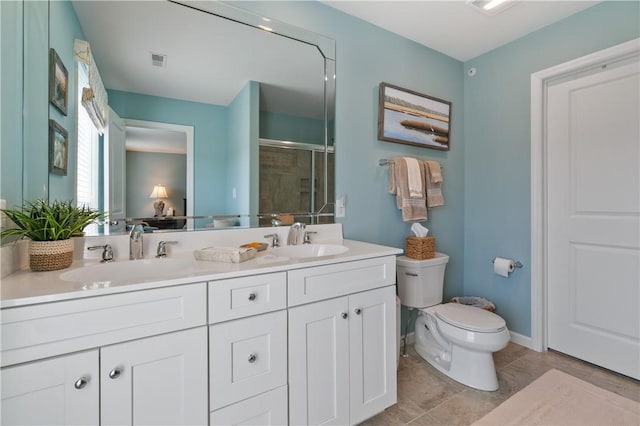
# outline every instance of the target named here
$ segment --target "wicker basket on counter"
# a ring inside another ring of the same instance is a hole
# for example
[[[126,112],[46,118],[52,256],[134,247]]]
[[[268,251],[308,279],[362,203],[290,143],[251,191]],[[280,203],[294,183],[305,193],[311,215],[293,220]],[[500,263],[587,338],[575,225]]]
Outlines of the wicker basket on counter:
[[[406,238],[405,255],[410,258],[419,260],[430,259],[435,257],[435,237],[419,237],[411,236]]]

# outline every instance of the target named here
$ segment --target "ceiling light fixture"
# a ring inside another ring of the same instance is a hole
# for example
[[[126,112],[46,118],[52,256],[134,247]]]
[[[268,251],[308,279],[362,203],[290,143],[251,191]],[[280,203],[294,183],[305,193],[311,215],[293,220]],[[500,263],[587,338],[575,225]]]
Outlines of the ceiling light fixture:
[[[507,9],[515,4],[516,0],[469,0],[467,3],[483,13],[489,15],[495,15]]]

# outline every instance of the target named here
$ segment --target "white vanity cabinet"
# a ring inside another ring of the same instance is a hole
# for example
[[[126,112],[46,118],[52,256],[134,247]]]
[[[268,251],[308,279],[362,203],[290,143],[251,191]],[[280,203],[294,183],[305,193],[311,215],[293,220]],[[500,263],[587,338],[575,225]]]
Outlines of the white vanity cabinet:
[[[386,257],[290,271],[288,284],[290,305],[308,300],[322,299],[322,295],[351,293],[344,296],[320,301],[289,308],[289,380],[290,424],[356,424],[380,412],[396,402],[395,305],[395,257]]]
[[[286,272],[278,272],[209,282],[209,355],[210,393],[210,424],[241,424],[280,425],[287,423],[287,349]]]
[[[2,309],[2,324],[2,424],[207,424],[207,361],[206,284],[200,283]]]

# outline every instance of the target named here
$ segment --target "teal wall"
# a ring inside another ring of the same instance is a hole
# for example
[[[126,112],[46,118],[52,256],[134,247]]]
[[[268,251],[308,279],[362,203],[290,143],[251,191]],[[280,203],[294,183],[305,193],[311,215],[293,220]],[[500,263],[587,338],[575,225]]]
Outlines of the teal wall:
[[[525,336],[530,336],[531,330],[530,245],[531,221],[530,161],[530,74],[640,36],[640,2],[605,2],[465,63],[465,70],[475,66],[477,73],[473,78],[464,76],[465,114],[464,131],[465,147],[464,290],[464,294],[485,296],[496,303],[498,313],[505,318],[510,329]],[[516,271],[507,279],[493,274],[491,260],[496,256],[508,257],[521,261],[526,267]]]
[[[84,39],[84,34],[71,3],[66,1],[51,1],[49,5],[49,46],[54,48],[68,72],[68,99],[66,116],[50,103],[48,108],[49,118],[54,120],[68,132],[68,152],[67,175],[63,176],[49,173],[49,199],[70,200],[75,199],[76,151],[77,142],[76,129],[77,93],[77,68],[73,53],[74,45],[74,39]]]
[[[0,59],[0,166],[2,173],[0,180],[0,192],[7,203],[7,207],[12,208],[22,205],[22,165],[23,161],[22,152],[22,122],[23,100],[22,96],[23,84],[23,8],[21,3],[15,2],[1,1],[0,6],[0,48],[2,53]]]
[[[194,215],[201,215],[219,214],[220,206],[216,201],[225,199],[225,193],[226,189],[224,183],[227,170],[226,158],[228,112],[226,107],[208,104],[184,101],[112,90],[108,90],[109,104],[118,115],[123,118],[168,123],[194,127],[194,156],[195,160],[194,169]]]
[[[259,86],[257,82],[250,81],[239,92],[229,106],[229,130],[227,154],[227,174],[225,199],[224,210],[217,209],[215,213],[224,214],[238,213],[242,215],[249,215],[251,211],[251,171],[252,165],[251,161],[253,147],[257,145],[257,123],[259,95]]]
[[[300,142],[320,145],[324,144],[324,120],[279,113],[274,113],[266,111],[260,111],[260,138],[269,139]]]

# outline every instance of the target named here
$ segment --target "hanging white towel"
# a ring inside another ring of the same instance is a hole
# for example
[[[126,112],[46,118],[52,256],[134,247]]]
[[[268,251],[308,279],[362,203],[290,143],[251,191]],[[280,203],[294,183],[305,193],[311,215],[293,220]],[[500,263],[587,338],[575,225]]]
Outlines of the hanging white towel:
[[[424,198],[423,183],[423,179],[420,165],[417,159],[409,157],[403,157],[406,163],[407,169],[407,178],[409,193],[409,198]]]

